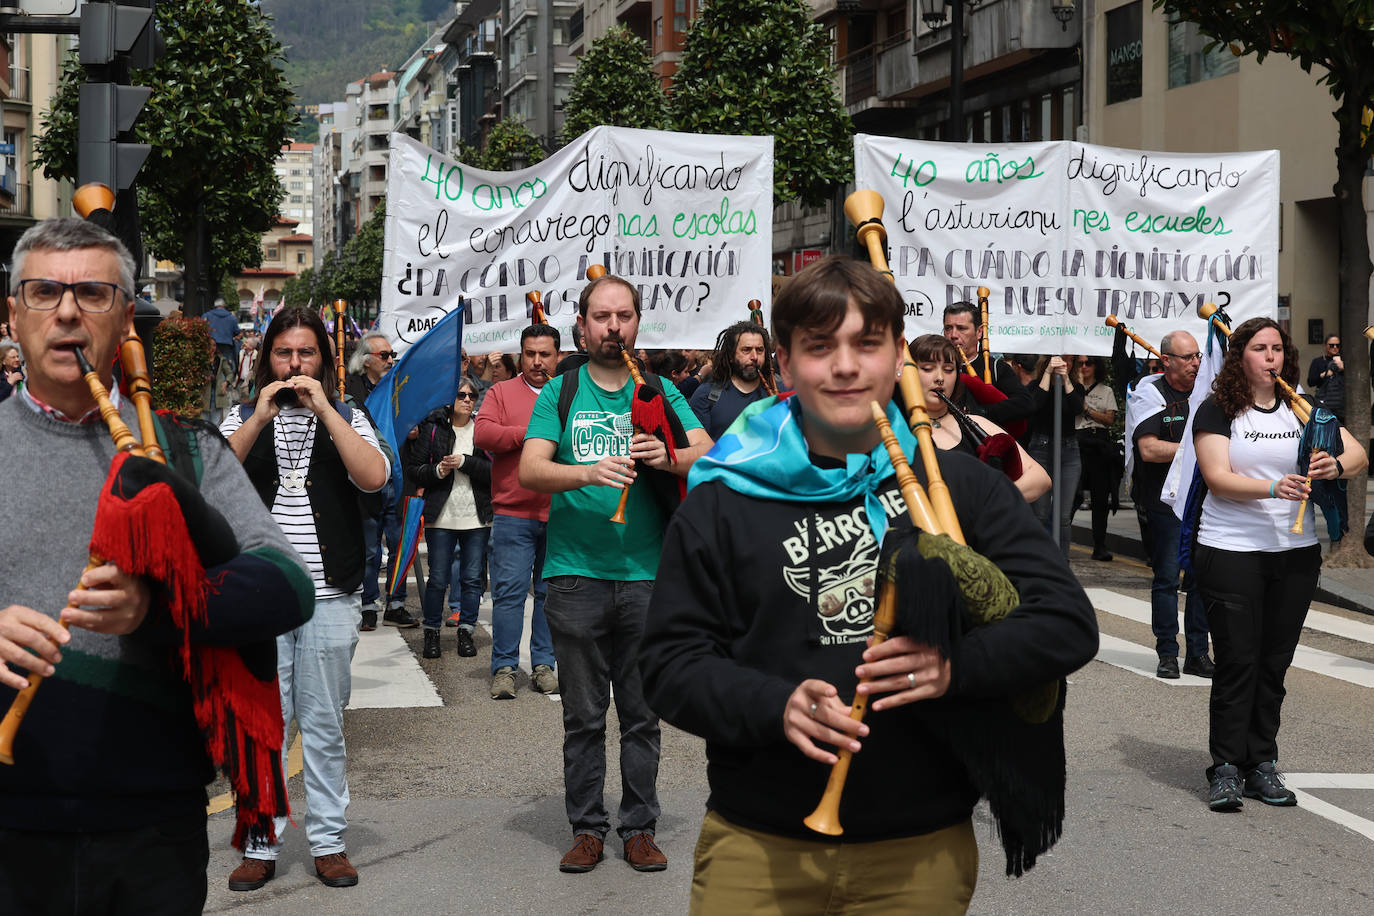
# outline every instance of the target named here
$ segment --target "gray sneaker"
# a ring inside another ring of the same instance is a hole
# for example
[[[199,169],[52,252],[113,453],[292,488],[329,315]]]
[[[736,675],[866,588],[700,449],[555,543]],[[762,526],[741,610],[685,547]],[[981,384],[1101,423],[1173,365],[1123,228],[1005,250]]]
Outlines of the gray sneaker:
[[[491,698],[495,700],[506,699],[514,699],[516,695],[515,684],[516,668],[505,666],[498,669],[492,677],[490,691]]]
[[[552,694],[559,693],[559,684],[553,668],[548,665],[535,665],[532,672],[532,687],[541,694]]]

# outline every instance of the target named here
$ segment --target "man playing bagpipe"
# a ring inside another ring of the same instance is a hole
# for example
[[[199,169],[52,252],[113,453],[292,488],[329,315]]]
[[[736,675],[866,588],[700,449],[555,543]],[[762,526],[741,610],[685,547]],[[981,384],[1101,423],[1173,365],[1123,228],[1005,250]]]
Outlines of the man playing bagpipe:
[[[279,759],[282,731],[272,638],[312,617],[314,596],[302,562],[260,503],[243,497],[249,483],[233,454],[212,426],[165,415],[154,418],[138,386],[130,399],[111,387],[115,355],[133,326],[134,261],[118,238],[86,221],[59,218],[29,228],[14,248],[9,309],[29,363],[28,385],[0,407],[0,441],[5,441],[9,535],[0,545],[0,659],[0,709],[22,710],[15,692],[44,679],[14,737],[11,765],[0,765],[0,913],[85,913],[85,901],[99,901],[105,913],[199,913],[207,893],[206,785],[220,767],[239,796],[237,844],[272,833],[273,816],[287,813]],[[140,456],[140,444],[162,446],[171,467]],[[126,342],[126,362],[146,384],[146,370]],[[96,405],[104,397],[109,431]],[[111,435],[123,437],[118,455]]]
[[[654,585],[666,518],[680,497],[679,484],[694,460],[712,444],[674,384],[649,375],[642,384],[628,354],[634,349],[641,311],[638,289],[623,279],[609,275],[593,278],[580,295],[577,325],[584,333],[588,362],[544,384],[532,411],[519,466],[520,486],[552,494],[543,571],[548,590],[544,608],[558,662],[564,724],[565,802],[575,842],[559,864],[562,872],[589,872],[601,860],[610,822],[603,801],[606,714],[612,686],[621,734],[620,763],[623,791],[618,820],[626,860],[639,871],[663,870],[667,861],[653,840],[659,810],[656,789],[660,744],[659,722],[644,700],[637,664],[646,611]]]
[[[641,654],[646,694],[659,716],[707,740],[709,807],[697,846],[691,905],[692,913],[961,912],[969,905],[977,875],[977,849],[969,816],[980,795],[988,797],[1007,855],[1009,873],[1021,874],[1058,838],[1064,813],[1063,678],[1093,657],[1098,643],[1094,611],[1055,547],[1007,476],[966,455],[941,451],[938,460],[969,549],[945,537],[913,533],[889,453],[881,443],[871,404],[883,405],[905,455],[914,453],[913,439],[892,399],[895,374],[904,361],[903,302],[891,283],[867,265],[835,256],[806,267],[774,301],[772,316],[783,382],[797,393],[783,403],[753,405],[691,472],[692,489],[668,528]],[[839,812],[843,841],[812,832],[802,821],[818,804],[839,749],[855,752]],[[894,638],[870,645],[887,556],[898,566]],[[874,698],[866,723],[849,717],[856,690]],[[996,606],[996,616],[973,620],[974,610]]]

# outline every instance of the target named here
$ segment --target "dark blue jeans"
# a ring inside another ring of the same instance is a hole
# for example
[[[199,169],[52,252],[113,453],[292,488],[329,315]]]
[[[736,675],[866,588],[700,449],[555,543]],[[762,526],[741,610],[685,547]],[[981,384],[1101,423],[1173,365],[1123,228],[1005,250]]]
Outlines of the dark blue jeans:
[[[491,660],[491,673],[502,667],[519,667],[519,651],[523,628],[525,597],[532,583],[534,596],[530,641],[530,664],[555,666],[555,654],[544,607],[547,589],[542,573],[545,552],[547,523],[533,519],[497,514],[493,520],[491,572],[493,646]]]
[[[366,607],[379,599],[380,593],[379,579],[382,567],[382,534],[385,536],[388,568],[393,561],[401,538],[400,508],[397,503],[392,488],[388,486],[381,491],[382,511],[379,517],[368,517],[364,519],[364,534],[367,556],[361,597],[362,605]],[[404,577],[397,584],[394,600],[403,605],[406,597],[406,583]]]
[[[649,581],[616,581],[566,575],[549,578],[545,609],[558,660],[564,727],[565,806],[574,834],[592,834],[603,839],[610,828],[603,797],[605,773],[605,723],[612,684],[620,728],[620,764],[622,783],[618,833],[624,840],[641,833],[653,834],[660,811],[656,791],[660,749],[659,720],[646,703],[637,662],[653,582]]]
[[[454,567],[458,568],[461,612],[459,626],[470,631],[475,629],[482,590],[481,583],[482,564],[490,530],[486,527],[464,530],[428,528],[425,532],[430,572],[422,602],[423,615],[422,624],[426,629],[437,629],[443,624],[442,615],[445,605],[445,593],[449,588]]]
[[[1152,627],[1157,643],[1157,652],[1160,657],[1178,657],[1178,600],[1180,568],[1179,549],[1181,522],[1171,511],[1157,511],[1152,509],[1147,511],[1149,531],[1153,542]],[[1184,575],[1181,588],[1187,593],[1184,610],[1184,622],[1186,653],[1190,658],[1208,654],[1208,624],[1199,589],[1192,575]]]

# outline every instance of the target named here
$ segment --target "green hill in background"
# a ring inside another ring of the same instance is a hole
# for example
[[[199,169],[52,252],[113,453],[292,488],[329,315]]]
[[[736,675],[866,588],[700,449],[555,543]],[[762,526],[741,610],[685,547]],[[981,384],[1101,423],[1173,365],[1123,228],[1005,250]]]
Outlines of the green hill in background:
[[[261,0],[261,7],[273,18],[272,30],[284,47],[287,61],[285,71],[302,106],[343,100],[346,85],[382,69],[395,70],[425,41],[438,21],[450,17],[454,5],[448,0]],[[314,133],[314,124],[303,124],[303,136]]]

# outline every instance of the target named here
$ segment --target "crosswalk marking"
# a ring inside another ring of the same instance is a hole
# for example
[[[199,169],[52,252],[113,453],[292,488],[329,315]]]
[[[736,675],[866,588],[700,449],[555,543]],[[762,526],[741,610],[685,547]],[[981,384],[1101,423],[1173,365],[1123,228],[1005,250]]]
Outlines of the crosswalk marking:
[[[1374,687],[1374,664],[1323,650],[1299,645],[1295,653],[1293,667],[1365,687]],[[1156,660],[1155,653],[1134,643],[1103,634],[1098,660],[1153,678]],[[1147,625],[1151,623],[1151,606],[1149,602],[1099,588],[1085,589],[1095,609]],[[1310,628],[1362,642],[1374,642],[1374,626],[1318,611],[1309,613],[1307,623]],[[1185,676],[1176,681],[1164,681],[1171,686],[1207,686],[1211,681],[1200,678],[1189,678]]]
[[[1099,648],[1097,660],[1128,670],[1140,675],[1154,679],[1167,686],[1174,687],[1193,687],[1210,685],[1210,680],[1192,675],[1183,674],[1177,679],[1156,679],[1156,672],[1158,657],[1154,650],[1139,645],[1133,642],[1107,634],[1099,634]]]
[[[1332,789],[1350,789],[1367,790],[1374,789],[1374,774],[1360,773],[1284,773],[1283,778],[1286,785],[1295,792],[1298,802],[1298,806],[1362,835],[1374,841],[1374,822],[1368,819],[1341,808],[1312,794],[1313,790]]]
[[[377,631],[360,634],[352,665],[352,690],[348,709],[443,706],[442,701],[433,684],[421,668],[416,657],[397,629],[382,626]]]

